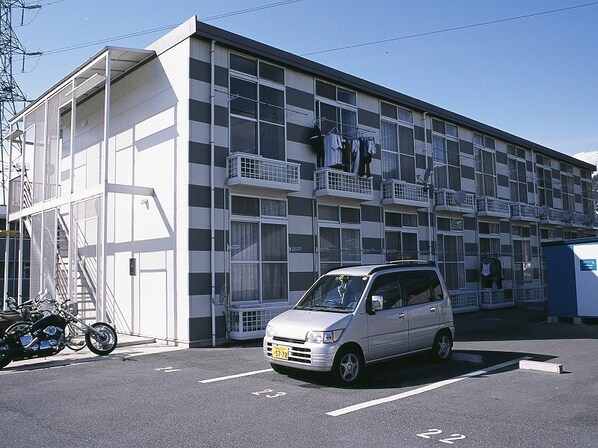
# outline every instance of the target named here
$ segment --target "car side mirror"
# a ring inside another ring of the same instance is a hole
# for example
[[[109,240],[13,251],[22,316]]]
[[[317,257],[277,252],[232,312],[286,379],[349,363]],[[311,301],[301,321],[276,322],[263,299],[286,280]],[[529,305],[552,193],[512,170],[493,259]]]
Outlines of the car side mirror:
[[[371,314],[374,314],[375,312],[383,309],[383,303],[384,301],[383,296],[379,295],[375,295],[371,297]]]

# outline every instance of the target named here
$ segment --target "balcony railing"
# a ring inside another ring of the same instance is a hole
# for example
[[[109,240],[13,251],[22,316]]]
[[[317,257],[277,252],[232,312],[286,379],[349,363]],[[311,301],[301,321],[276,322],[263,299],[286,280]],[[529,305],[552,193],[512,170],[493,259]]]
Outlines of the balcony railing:
[[[521,221],[538,222],[538,206],[522,203],[516,202],[518,203],[510,203],[511,213],[511,219],[514,221]]]
[[[468,213],[475,211],[474,201],[475,199],[475,195],[471,193],[467,193],[462,190],[457,191],[446,189],[438,189],[434,191],[434,196],[436,211],[452,211]]]
[[[524,286],[519,286],[515,287],[515,298],[517,303],[523,303],[527,304],[534,303],[542,303],[546,302],[546,291],[544,286],[540,285],[526,285]]]
[[[480,309],[478,291],[459,291],[449,291],[450,298],[453,311],[455,314],[481,310]]]
[[[382,200],[383,204],[387,204],[408,205],[420,207],[429,207],[429,200],[426,188],[422,185],[413,184],[398,180],[389,180],[381,184],[382,192]]]
[[[476,197],[476,204],[478,216],[489,216],[503,218],[509,218],[511,214],[510,207],[510,202],[507,200],[483,196],[485,197]]]
[[[260,338],[264,336],[266,327],[269,320],[285,311],[289,309],[290,305],[270,306],[263,305],[261,306],[236,306],[234,305],[229,308],[229,337],[234,340],[243,340]]]
[[[480,303],[482,309],[492,309],[510,307],[516,305],[513,296],[513,291],[510,289],[481,289],[480,292]]]
[[[256,155],[241,153],[236,153],[227,158],[228,186],[243,185],[290,191],[298,191],[300,188],[300,164],[265,158]]]
[[[373,200],[373,183],[371,177],[361,177],[355,174],[329,168],[323,168],[315,171],[315,196],[330,196],[341,197],[366,201]]]
[[[546,206],[542,206],[538,208],[538,216],[541,223],[550,224],[560,224],[564,223],[564,216],[563,211],[552,208]]]

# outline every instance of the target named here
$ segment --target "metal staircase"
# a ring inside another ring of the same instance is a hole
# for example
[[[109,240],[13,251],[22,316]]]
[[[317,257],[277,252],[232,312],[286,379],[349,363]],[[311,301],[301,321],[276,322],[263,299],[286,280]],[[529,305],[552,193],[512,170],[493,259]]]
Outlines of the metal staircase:
[[[57,213],[56,240],[56,293],[61,299],[65,300],[71,297],[75,297],[79,314],[82,319],[91,322],[97,319],[97,297],[94,278],[91,272],[89,260],[85,260],[78,252],[76,248],[74,250],[75,256],[71,257],[69,251],[69,231],[65,220],[62,214]],[[74,294],[69,294],[69,278],[70,264],[72,259],[74,259],[75,267],[71,286],[74,290]]]

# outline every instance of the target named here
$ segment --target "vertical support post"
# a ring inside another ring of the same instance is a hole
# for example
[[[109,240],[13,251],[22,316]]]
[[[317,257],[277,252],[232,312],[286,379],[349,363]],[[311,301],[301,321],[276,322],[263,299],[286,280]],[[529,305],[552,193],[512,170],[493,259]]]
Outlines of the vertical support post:
[[[69,217],[69,235],[67,243],[69,264],[68,267],[68,300],[77,303],[76,290],[76,285],[73,284],[73,278],[75,275],[73,271],[78,269],[78,260],[76,254],[76,239],[77,235],[74,216],[72,198],[74,191],[74,168],[75,166],[74,159],[75,137],[77,114],[75,90],[75,82],[73,78],[71,81],[71,114],[69,151],[70,157],[70,165],[69,170],[70,176],[69,199],[68,203]]]
[[[42,206],[41,211],[40,242],[40,292],[48,289],[45,281],[44,281],[45,253],[45,240],[46,236],[45,227],[46,223],[45,202],[46,180],[46,174],[47,164],[46,155],[47,151],[46,146],[48,135],[48,101],[46,97],[44,101],[43,139],[42,150],[43,150],[42,154],[43,162],[41,166],[42,172],[40,178],[42,179],[41,198],[41,202]],[[35,179],[36,175],[34,166],[33,174],[34,186],[35,189]],[[35,154],[37,151],[36,144],[34,144],[34,160],[36,160]],[[34,140],[37,138],[37,123]]]
[[[102,180],[103,178],[102,193],[102,199],[101,216],[102,222],[101,263],[99,259],[97,265],[101,266],[102,274],[97,276],[98,286],[102,290],[98,297],[101,303],[100,316],[100,320],[107,321],[107,278],[106,274],[107,266],[107,225],[108,221],[107,217],[108,201],[108,166],[110,127],[110,109],[111,87],[111,51],[109,48],[106,54],[105,69],[106,73],[104,107],[104,134]]]
[[[3,310],[6,311],[7,310],[8,284],[9,267],[10,235],[9,206],[5,196],[4,202],[6,209],[6,223],[5,227],[6,231],[5,242],[5,260],[4,273]],[[9,155],[8,184],[8,189],[10,189],[10,168],[12,165],[12,137],[9,143]],[[4,163],[2,164],[3,172],[3,176],[4,176]],[[3,155],[4,149],[0,148]],[[5,182],[5,178],[3,177],[3,184]],[[10,198],[10,193],[7,197]],[[0,140],[0,146],[2,143]]]

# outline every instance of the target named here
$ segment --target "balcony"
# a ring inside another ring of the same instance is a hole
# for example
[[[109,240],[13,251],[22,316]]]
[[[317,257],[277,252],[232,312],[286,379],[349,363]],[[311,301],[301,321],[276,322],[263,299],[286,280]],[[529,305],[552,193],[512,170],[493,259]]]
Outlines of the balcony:
[[[318,169],[315,173],[315,197],[327,196],[340,197],[365,201],[373,200],[373,185],[372,178],[361,177],[355,174],[329,168]]]
[[[538,216],[541,223],[545,224],[549,224],[560,225],[564,223],[564,219],[563,211],[554,209],[545,205],[538,208]]]
[[[579,212],[574,212],[569,216],[565,214],[567,212],[563,212],[563,217],[566,224],[569,224],[575,227],[586,228],[591,228],[596,226],[595,222],[597,215],[592,213],[588,214],[578,213]]]
[[[229,309],[230,332],[229,337],[234,340],[244,340],[260,338],[264,336],[266,327],[269,320],[290,308],[288,305],[272,306],[261,305],[255,306],[244,306],[232,305]]]
[[[227,163],[228,183],[229,187],[236,186],[249,186],[288,191],[300,191],[300,164],[264,158],[257,155],[242,153],[237,153],[227,157]]]
[[[386,205],[388,204],[403,205],[419,207],[429,207],[429,200],[426,188],[422,185],[413,184],[398,180],[389,180],[381,184],[382,192],[382,203]]]
[[[476,200],[476,205],[478,216],[486,216],[502,218],[509,218],[511,215],[510,202],[507,200],[499,199],[492,197],[477,197]]]
[[[457,191],[446,189],[438,189],[434,191],[435,211],[449,211],[467,213],[471,213],[475,211],[474,203],[475,199],[474,194],[466,192],[462,190]]]
[[[516,202],[518,203],[510,203],[511,213],[511,220],[514,221],[538,222],[538,206],[522,203]]]

